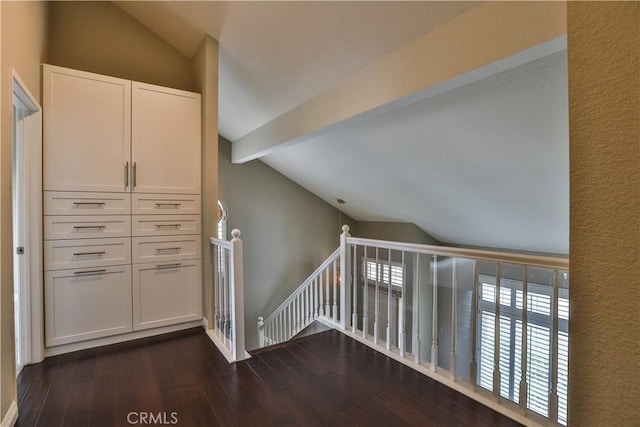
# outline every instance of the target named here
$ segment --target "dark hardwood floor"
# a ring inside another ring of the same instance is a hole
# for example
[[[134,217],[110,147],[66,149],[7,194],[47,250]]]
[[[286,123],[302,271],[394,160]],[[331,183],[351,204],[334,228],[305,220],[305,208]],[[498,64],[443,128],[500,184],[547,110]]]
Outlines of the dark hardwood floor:
[[[127,426],[131,425],[234,426],[515,426],[519,424],[465,397],[397,362],[333,330],[293,341],[288,345],[257,353],[248,361],[229,365],[202,330],[198,328],[163,336],[48,358],[42,363],[25,367],[18,379],[19,416],[17,426]]]

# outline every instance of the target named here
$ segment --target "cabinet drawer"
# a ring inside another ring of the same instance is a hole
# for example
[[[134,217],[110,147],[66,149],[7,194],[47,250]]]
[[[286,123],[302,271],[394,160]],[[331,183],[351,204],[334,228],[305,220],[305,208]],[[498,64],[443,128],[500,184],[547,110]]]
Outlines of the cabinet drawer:
[[[52,271],[45,273],[45,312],[46,346],[52,346],[128,332],[132,331],[131,266],[126,266]]]
[[[90,239],[54,240],[46,241],[44,245],[44,264],[46,270],[52,270],[97,267],[114,265],[129,264],[131,260],[130,238],[110,238],[108,239]]]
[[[133,266],[133,314],[134,330],[139,330],[202,319],[202,276],[200,259],[173,263],[162,263],[140,264]]]
[[[132,236],[152,236],[173,235],[196,234],[200,234],[201,230],[200,215],[134,215],[132,218]]]
[[[201,212],[201,200],[199,195],[170,195],[148,194],[132,194],[132,214],[195,214],[199,215]]]
[[[93,193],[71,192],[56,192],[46,191],[44,194],[44,215],[126,215],[130,213],[131,197],[129,193]]]
[[[115,237],[123,237],[130,236],[131,228],[131,216],[106,216],[102,217],[82,216],[44,216],[44,240],[90,238]]]
[[[167,261],[178,260],[197,259],[201,257],[201,240],[199,235],[190,235],[186,236],[167,236],[145,237],[134,237],[132,245],[132,259],[134,263],[162,262]]]

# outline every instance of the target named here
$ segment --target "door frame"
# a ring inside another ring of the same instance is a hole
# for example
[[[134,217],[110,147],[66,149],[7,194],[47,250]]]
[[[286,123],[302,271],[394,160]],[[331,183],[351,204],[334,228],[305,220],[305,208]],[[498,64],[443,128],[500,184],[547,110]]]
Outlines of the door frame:
[[[42,361],[44,357],[43,255],[42,242],[43,237],[42,222],[42,108],[14,68],[12,70],[13,97],[18,99],[28,110],[27,116],[22,119],[24,132],[23,136],[24,142],[25,192],[27,212],[24,219],[25,235],[25,260],[26,278],[20,290],[20,323],[21,337],[20,362],[20,366]],[[15,247],[11,252],[15,258]]]

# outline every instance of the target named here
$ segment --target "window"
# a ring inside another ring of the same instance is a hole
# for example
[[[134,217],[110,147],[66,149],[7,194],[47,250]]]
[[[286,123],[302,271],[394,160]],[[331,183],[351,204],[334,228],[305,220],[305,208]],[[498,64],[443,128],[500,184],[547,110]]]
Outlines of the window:
[[[551,386],[552,319],[553,297],[553,290],[551,286],[528,282],[527,307],[527,380],[529,387],[527,407],[533,411],[548,417]],[[500,384],[500,395],[515,402],[519,402],[519,385],[521,378],[523,292],[521,281],[500,278],[500,354],[499,366],[501,375]],[[480,275],[478,330],[479,359],[478,384],[489,390],[493,390],[496,285],[495,277]],[[568,348],[568,322],[569,310],[568,289],[560,288],[558,298],[558,399],[558,421],[566,426],[567,420]]]
[[[376,279],[381,284],[387,285],[389,280],[389,264],[387,260],[380,260],[380,258],[376,264],[376,260],[371,258],[366,258],[366,271],[367,279],[372,282],[376,282]],[[404,276],[404,269],[401,263],[391,262],[391,285],[394,287],[402,288]]]

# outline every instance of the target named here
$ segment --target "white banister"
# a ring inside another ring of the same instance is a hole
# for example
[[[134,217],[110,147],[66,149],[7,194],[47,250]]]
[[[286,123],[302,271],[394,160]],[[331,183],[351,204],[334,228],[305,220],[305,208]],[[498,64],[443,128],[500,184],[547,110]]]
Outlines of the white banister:
[[[391,264],[391,251],[389,248],[388,253],[388,261],[387,259],[388,267],[387,295],[387,314],[386,337],[386,346],[387,350],[391,350],[391,317],[392,309],[391,300],[392,292],[391,287],[392,283]]]
[[[338,247],[328,258],[269,316],[258,326],[259,336],[264,334],[264,340],[259,344],[263,346],[276,344],[290,339],[318,318],[330,315],[329,301],[331,301],[331,283],[330,278],[331,270],[336,270],[336,263],[341,251]],[[323,277],[325,289],[323,291]],[[323,309],[323,295],[325,296]],[[335,296],[337,306],[337,296]]]
[[[522,321],[521,348],[521,364],[520,369],[521,375],[519,387],[519,406],[522,413],[526,412],[528,397],[527,368],[528,356],[528,271],[527,266],[523,266],[523,288]]]
[[[457,300],[458,294],[456,268],[456,258],[452,258],[452,265],[451,286],[452,290],[451,305],[451,340],[450,363],[450,379],[455,381],[456,377],[456,365],[457,361],[456,350],[457,326]]]
[[[267,320],[259,319],[258,326],[261,345],[274,344],[288,339],[316,319],[456,390],[527,425],[553,424],[566,422],[567,380],[568,282],[558,283],[560,273],[566,281],[569,265],[567,259],[354,238],[348,235],[349,228],[345,226],[340,237],[340,246]],[[531,327],[537,340],[548,335],[549,358],[545,359],[546,351],[534,353],[536,366],[548,366],[548,392],[544,387],[544,369],[536,367],[536,388],[530,385],[529,366],[532,362]],[[450,338],[448,368],[439,367],[439,339]],[[553,271],[553,293],[541,289],[548,286],[547,280],[541,282],[544,272],[532,272],[531,268]],[[451,265],[451,300],[441,297],[441,287],[449,287],[448,270]],[[529,309],[529,298],[534,296],[539,308]],[[469,360],[468,377],[466,368],[458,369],[458,363]],[[514,276],[515,269],[521,269],[522,276]],[[386,288],[388,298],[379,301]],[[424,357],[430,345],[431,357]],[[552,308],[545,313],[545,303]]]
[[[452,247],[427,245],[351,237],[347,237],[347,243],[358,245],[367,245],[371,247],[377,247],[381,249],[403,250],[410,252],[442,257],[452,257],[481,260],[483,261],[504,263],[522,265],[527,265],[531,267],[565,270],[569,270],[569,260],[565,258],[556,258],[515,253],[471,249]]]
[[[477,387],[477,363],[476,359],[477,341],[477,324],[478,302],[478,280],[477,261],[473,260],[472,272],[473,272],[472,290],[471,301],[471,349],[470,372],[470,380],[473,391],[476,391]]]
[[[416,253],[416,257],[415,274],[414,273],[415,281],[413,287],[413,294],[414,298],[413,303],[413,320],[414,338],[412,347],[414,355],[414,361],[416,364],[420,364],[420,348],[421,344],[420,331],[420,290],[421,286],[420,279],[420,253]]]
[[[355,333],[357,329],[357,322],[358,318],[357,313],[357,298],[358,280],[358,276],[357,274],[358,270],[357,265],[357,246],[353,245],[352,267],[353,277],[354,277],[352,286],[353,288],[352,313],[352,332]]]
[[[496,280],[495,293],[495,306],[494,329],[494,359],[493,382],[493,393],[496,400],[500,400],[500,387],[501,383],[500,362],[500,307],[501,299],[500,276],[500,264],[496,262],[495,273]]]
[[[351,265],[350,264],[351,253],[348,249],[347,238],[350,237],[348,225],[343,225],[340,240],[340,256],[338,261],[340,264],[340,317],[339,321],[342,329],[345,330],[348,326],[350,319],[349,313],[351,309],[351,297],[350,286],[352,286],[352,275],[350,269]]]
[[[437,255],[433,255],[433,279],[432,314],[432,335],[431,358],[431,370],[435,372],[437,370],[438,360],[438,268]]]
[[[338,293],[337,288],[338,286],[336,261],[334,261],[333,264],[333,273],[332,277],[333,293],[333,302],[332,313],[333,321],[336,322],[338,321],[337,317],[338,301]]]
[[[264,323],[263,318],[261,315],[258,319],[258,333],[259,343],[260,347],[266,346],[265,345],[265,340],[264,331],[262,327]]]
[[[244,296],[242,242],[240,238],[241,232],[235,228],[232,232],[232,241],[227,241],[211,238],[213,271],[214,273],[211,284],[212,290],[211,294],[215,298],[214,305],[214,321],[209,325],[210,329],[206,332],[230,363],[245,359],[249,357],[245,349]],[[259,341],[264,342],[264,335],[259,334]],[[258,319],[260,324],[262,319]]]
[[[233,289],[230,290],[230,302],[232,322],[231,331],[233,344],[232,351],[234,360],[241,360],[245,358],[244,298],[243,271],[242,242],[240,238],[241,233],[239,229],[233,229],[231,233],[232,237],[231,266],[231,278],[230,283],[233,283]]]
[[[558,418],[558,394],[557,390],[558,376],[558,331],[559,327],[558,320],[558,300],[559,296],[558,281],[558,271],[554,269],[553,274],[552,309],[552,322],[551,345],[551,388],[549,403],[549,418],[555,422]]]
[[[325,316],[327,317],[331,317],[330,296],[330,280],[329,275],[330,273],[328,269],[325,272],[325,297],[326,295],[325,304]]]
[[[362,262],[363,269],[362,273],[363,281],[363,323],[362,334],[363,338],[366,338],[368,331],[368,301],[369,297],[368,284],[368,278],[367,255],[368,249],[365,244],[363,255],[363,264]]]
[[[402,274],[402,284],[401,295],[398,306],[399,320],[399,351],[402,358],[405,354],[406,342],[406,335],[405,312],[405,308],[404,304],[405,300],[406,274]],[[405,252],[402,250],[401,261],[404,270],[406,268],[405,259]]]
[[[377,344],[379,336],[379,285],[380,271],[379,254],[379,250],[380,249],[376,248],[375,254],[375,272],[376,276],[375,280],[374,303],[374,307],[373,340],[374,344]]]

